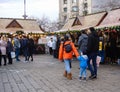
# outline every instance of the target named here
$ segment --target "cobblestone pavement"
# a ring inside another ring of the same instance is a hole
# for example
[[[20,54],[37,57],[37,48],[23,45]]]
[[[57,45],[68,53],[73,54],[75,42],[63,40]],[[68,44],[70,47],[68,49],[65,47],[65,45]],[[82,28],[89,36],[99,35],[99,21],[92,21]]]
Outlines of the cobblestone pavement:
[[[116,65],[100,65],[100,67],[98,69],[98,78],[95,80],[87,80],[86,82],[80,81],[78,80],[79,70],[79,63],[77,60],[73,60],[72,64],[72,68],[73,80],[68,80],[64,77],[63,76],[64,68],[64,64],[63,62],[59,62],[57,59],[53,59],[53,57],[48,55],[35,55],[34,57],[34,61],[32,62],[26,62],[28,63],[23,62],[24,58],[22,57],[20,57],[21,61],[20,62],[16,62],[14,59],[14,63],[13,65],[1,66],[0,69],[0,92],[120,92],[120,66]],[[87,71],[88,75],[90,75],[89,71]]]

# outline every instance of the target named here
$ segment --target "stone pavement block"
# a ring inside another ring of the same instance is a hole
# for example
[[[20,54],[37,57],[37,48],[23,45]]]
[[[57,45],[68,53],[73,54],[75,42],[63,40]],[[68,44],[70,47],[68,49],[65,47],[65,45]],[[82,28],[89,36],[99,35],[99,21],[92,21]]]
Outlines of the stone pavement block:
[[[16,68],[16,70],[12,70],[13,72],[13,77],[15,80],[17,84],[22,83],[22,81],[18,75],[18,71],[19,72]]]
[[[39,92],[34,89],[28,89],[28,92]]]
[[[14,92],[20,92],[20,91],[12,75],[12,72],[8,71],[7,70],[8,79],[13,91]]]
[[[5,91],[6,92],[13,92],[12,89],[12,88],[9,83],[4,83]]]
[[[20,92],[28,92],[27,88],[23,85],[25,84],[20,83],[22,84],[18,83],[20,84],[17,84],[20,90]]]
[[[33,87],[28,80],[27,76],[25,76],[20,72],[19,71],[18,75],[21,79],[23,83],[27,89],[33,89]]]
[[[41,90],[36,91],[39,92],[45,92],[47,91]]]
[[[2,79],[3,83],[7,83],[8,81],[7,75],[6,72],[3,72],[2,75]]]
[[[0,81],[0,92],[5,92],[4,89],[3,82]]]
[[[30,84],[36,89],[38,89],[42,87],[39,85],[37,85],[39,84],[35,82],[37,81],[33,81],[35,80],[31,77],[31,73],[29,77],[27,77],[27,78]],[[38,79],[37,80],[38,82]]]

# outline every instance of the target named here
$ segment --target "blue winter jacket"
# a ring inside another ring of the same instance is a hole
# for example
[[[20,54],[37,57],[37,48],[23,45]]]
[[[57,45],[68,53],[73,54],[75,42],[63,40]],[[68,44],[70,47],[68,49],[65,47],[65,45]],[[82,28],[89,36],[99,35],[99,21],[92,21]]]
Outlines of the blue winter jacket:
[[[80,68],[87,68],[87,63],[88,59],[87,55],[81,55],[83,56],[79,56],[78,59],[80,63]]]

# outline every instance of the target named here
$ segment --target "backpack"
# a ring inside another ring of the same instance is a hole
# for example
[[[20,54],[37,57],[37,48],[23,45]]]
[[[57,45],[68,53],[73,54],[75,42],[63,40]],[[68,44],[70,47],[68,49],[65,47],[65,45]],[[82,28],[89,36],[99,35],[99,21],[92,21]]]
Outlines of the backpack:
[[[71,52],[72,51],[72,47],[70,43],[71,43],[71,42],[68,44],[64,45],[65,51],[67,53]]]

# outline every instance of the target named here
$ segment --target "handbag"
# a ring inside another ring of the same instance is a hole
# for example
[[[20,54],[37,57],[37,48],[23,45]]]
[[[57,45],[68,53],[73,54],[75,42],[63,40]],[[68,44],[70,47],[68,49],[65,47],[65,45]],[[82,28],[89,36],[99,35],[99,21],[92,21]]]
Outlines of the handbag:
[[[11,54],[11,58],[15,58],[16,56],[14,51],[13,51],[9,54]]]

